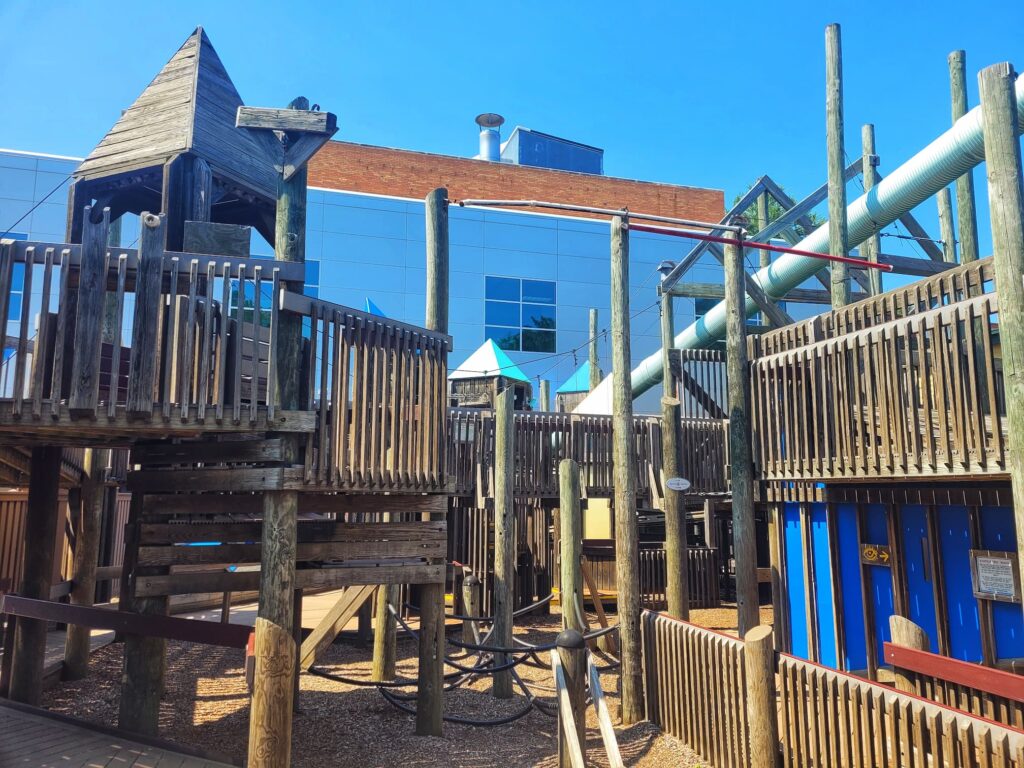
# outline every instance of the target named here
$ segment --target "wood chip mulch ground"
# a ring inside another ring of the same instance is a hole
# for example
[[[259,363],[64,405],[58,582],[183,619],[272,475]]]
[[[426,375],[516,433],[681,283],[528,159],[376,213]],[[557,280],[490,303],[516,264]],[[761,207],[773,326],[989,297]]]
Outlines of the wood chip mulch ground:
[[[306,673],[301,677],[300,712],[294,720],[292,765],[296,768],[426,766],[481,768],[556,767],[555,720],[535,710],[512,724],[483,728],[445,722],[443,738],[415,737],[414,718],[389,704],[376,689],[354,686]],[[239,764],[244,763],[249,713],[241,651],[179,642],[168,642],[166,688],[161,704],[160,737],[186,744]],[[92,674],[85,680],[60,684],[43,695],[45,708],[109,726],[117,721],[123,646],[115,643],[92,654]],[[617,731],[620,750],[628,766],[693,766],[705,764],[688,747],[647,722]],[[482,678],[445,695],[445,713],[481,719],[494,718],[520,710],[526,701],[519,690],[512,700],[500,701],[491,697],[489,678]],[[332,673],[356,679],[368,679],[371,651],[340,641],[327,650],[318,667]],[[560,617],[552,615],[517,625],[515,635],[532,644],[552,641],[560,625]],[[543,700],[552,701],[551,671],[523,664],[517,668],[525,682],[538,686],[534,692]],[[715,629],[728,630],[735,626],[735,608],[694,611],[693,621]],[[398,645],[398,676],[405,679],[416,678],[416,642],[401,636]],[[588,711],[588,763],[597,766],[607,765],[592,707]],[[601,680],[615,719],[618,707],[618,681],[615,672],[604,672]]]

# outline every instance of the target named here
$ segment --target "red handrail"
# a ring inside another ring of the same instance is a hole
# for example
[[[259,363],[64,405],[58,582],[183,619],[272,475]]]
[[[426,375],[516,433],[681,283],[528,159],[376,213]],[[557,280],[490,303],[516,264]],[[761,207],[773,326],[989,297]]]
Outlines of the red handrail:
[[[974,689],[1018,702],[1024,702],[1024,677],[1005,671],[886,642],[884,646],[884,659],[896,667]]]

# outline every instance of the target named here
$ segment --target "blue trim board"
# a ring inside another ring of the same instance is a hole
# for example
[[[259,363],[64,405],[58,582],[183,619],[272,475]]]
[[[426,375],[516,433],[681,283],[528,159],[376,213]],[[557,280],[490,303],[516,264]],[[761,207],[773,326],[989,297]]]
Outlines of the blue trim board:
[[[790,650],[793,655],[805,659],[809,658],[809,638],[806,614],[807,598],[804,581],[803,548],[801,528],[800,503],[788,502],[783,505],[783,529],[787,604],[789,612],[790,638]]]
[[[937,623],[934,596],[934,578],[926,559],[928,535],[927,513],[924,505],[902,505],[899,511],[899,518],[902,534],[902,563],[906,577],[908,602],[907,606],[908,618],[924,630],[928,634],[932,653],[939,653]]]

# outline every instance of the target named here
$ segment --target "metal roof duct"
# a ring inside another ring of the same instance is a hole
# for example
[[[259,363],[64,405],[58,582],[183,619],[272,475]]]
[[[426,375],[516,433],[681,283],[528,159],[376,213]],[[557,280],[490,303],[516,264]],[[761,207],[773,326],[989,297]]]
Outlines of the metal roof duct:
[[[881,181],[877,186],[854,201],[847,208],[849,246],[853,247],[932,196],[984,160],[981,107],[975,107],[957,121],[953,126]],[[761,269],[751,277],[770,298],[780,298],[821,269],[824,263],[811,257],[786,254],[767,267]],[[726,312],[724,300],[675,337],[675,347],[682,349],[701,348],[723,337],[725,333]],[[662,378],[662,360],[660,350],[645,359],[630,373],[634,399],[655,386]],[[580,413],[611,413],[611,376],[608,376],[575,410]],[[827,222],[792,247],[827,254],[829,245]],[[1016,80],[1015,89],[1020,125],[1024,126],[1024,74]],[[759,310],[748,297],[746,301],[746,315],[753,315]]]

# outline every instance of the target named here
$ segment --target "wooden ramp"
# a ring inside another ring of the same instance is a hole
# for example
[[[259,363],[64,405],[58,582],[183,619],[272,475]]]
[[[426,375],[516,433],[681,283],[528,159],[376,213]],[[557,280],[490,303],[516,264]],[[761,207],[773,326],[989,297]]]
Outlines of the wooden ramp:
[[[27,768],[87,768],[113,766],[121,768],[229,768],[230,764],[182,752],[172,748],[154,746],[136,741],[111,729],[97,729],[89,725],[31,708],[14,707],[5,703],[0,708],[0,764],[6,768],[22,767]]]

